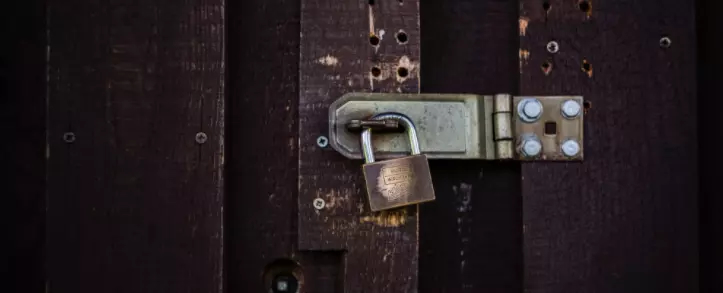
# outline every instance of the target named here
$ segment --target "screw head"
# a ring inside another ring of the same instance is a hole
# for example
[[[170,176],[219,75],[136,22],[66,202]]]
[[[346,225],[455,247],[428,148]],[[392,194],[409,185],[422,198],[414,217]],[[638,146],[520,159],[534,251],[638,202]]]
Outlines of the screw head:
[[[76,137],[74,133],[72,132],[67,132],[63,134],[63,140],[67,143],[73,143],[75,141]]]
[[[541,102],[536,99],[532,98],[528,98],[521,101],[518,105],[518,113],[521,119],[526,122],[533,122],[540,118],[541,114],[542,116],[543,108]]]
[[[318,146],[324,148],[328,146],[328,142],[329,142],[327,137],[323,136],[319,136],[316,141]]]
[[[521,153],[526,157],[533,157],[537,156],[541,153],[542,149],[542,145],[541,145],[540,141],[535,138],[527,138],[523,140],[521,148]]]
[[[325,206],[325,202],[324,200],[320,198],[316,198],[315,200],[314,198],[313,205],[315,209],[320,210],[324,208]]]
[[[207,135],[203,132],[198,132],[195,137],[196,142],[199,144],[204,144],[207,140],[208,139]]]
[[[661,48],[668,48],[671,46],[672,42],[672,41],[669,37],[665,36],[660,39],[659,44]]]
[[[559,46],[557,42],[555,41],[549,41],[546,47],[548,52],[554,54],[558,52],[559,50]]]
[[[568,140],[564,142],[563,142],[561,146],[561,150],[564,155],[568,157],[573,157],[577,155],[580,151],[580,146],[576,141],[572,140]]]
[[[566,118],[571,119],[577,117],[580,113],[582,108],[581,106],[577,101],[573,100],[567,100],[561,105],[561,109],[562,115]]]

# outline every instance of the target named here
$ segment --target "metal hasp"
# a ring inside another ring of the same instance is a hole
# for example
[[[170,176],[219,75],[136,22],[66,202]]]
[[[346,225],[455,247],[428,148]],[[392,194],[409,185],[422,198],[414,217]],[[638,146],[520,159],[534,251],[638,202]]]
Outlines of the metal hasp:
[[[512,96],[507,94],[489,95],[455,94],[398,94],[376,93],[349,93],[336,100],[329,108],[329,133],[330,145],[338,152],[350,159],[363,159],[359,134],[360,123],[381,112],[399,112],[409,117],[416,125],[421,150],[431,159],[523,160],[528,161],[577,161],[583,159],[583,96]],[[399,158],[409,153],[409,142],[395,130],[390,133],[378,133],[373,138],[374,153],[378,159]]]

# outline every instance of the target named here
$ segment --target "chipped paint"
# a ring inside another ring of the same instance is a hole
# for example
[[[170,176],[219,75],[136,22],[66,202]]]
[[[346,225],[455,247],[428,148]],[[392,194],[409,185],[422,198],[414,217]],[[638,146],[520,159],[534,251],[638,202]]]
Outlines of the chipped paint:
[[[526,31],[529,23],[529,19],[525,17],[521,17],[520,19],[519,17],[519,35],[522,36],[526,36]]]
[[[541,67],[541,69],[546,76],[550,74],[553,67],[553,63],[549,61],[546,61]]]
[[[527,65],[530,57],[530,52],[527,50],[523,49],[519,49],[519,61],[520,73],[522,73],[524,64],[525,65]]]
[[[330,209],[341,206],[344,202],[349,202],[351,196],[352,190],[345,188],[341,190],[337,190],[333,189],[329,192],[321,196],[319,191],[317,191],[317,197],[321,197],[321,198],[325,200],[325,208]]]
[[[457,211],[459,212],[457,219],[457,230],[461,243],[460,258],[461,256],[460,268],[460,272],[464,272],[466,263],[464,256],[465,252],[469,245],[470,239],[467,235],[471,233],[469,223],[471,222],[470,213],[472,209],[471,201],[472,197],[472,184],[460,183],[459,186],[452,186],[452,190],[458,201]]]
[[[402,56],[399,60],[399,61],[395,69],[395,73],[401,68],[406,68],[407,70],[407,76],[403,77],[396,74],[398,83],[399,82],[403,82],[418,72],[417,68],[420,64],[417,62],[412,62],[408,56]]]
[[[385,227],[397,227],[401,226],[405,224],[407,220],[407,209],[401,209],[399,210],[387,211],[383,211],[375,213],[371,216],[365,216],[360,218],[360,223],[372,223],[378,226]]]
[[[591,78],[593,74],[593,67],[585,58],[583,61],[583,65],[581,66],[581,70],[584,72]],[[587,69],[586,67],[587,64]]]
[[[370,34],[374,34],[375,31],[374,26],[374,15],[373,6],[371,5],[370,4],[368,8],[369,16],[369,30]]]
[[[318,59],[317,58],[317,63],[328,66],[338,66],[339,64],[339,59],[331,55],[327,55]]]

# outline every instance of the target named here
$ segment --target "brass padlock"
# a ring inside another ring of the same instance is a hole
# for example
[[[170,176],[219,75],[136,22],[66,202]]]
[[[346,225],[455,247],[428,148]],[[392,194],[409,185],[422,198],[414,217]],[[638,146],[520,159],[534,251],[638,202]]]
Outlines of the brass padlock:
[[[380,211],[434,200],[435,196],[427,156],[421,153],[416,130],[413,121],[403,114],[390,112],[376,115],[371,120],[396,120],[405,128],[411,147],[411,156],[376,162],[374,157],[371,140],[371,128],[364,129],[361,135],[362,150],[365,161],[363,169],[371,211]]]

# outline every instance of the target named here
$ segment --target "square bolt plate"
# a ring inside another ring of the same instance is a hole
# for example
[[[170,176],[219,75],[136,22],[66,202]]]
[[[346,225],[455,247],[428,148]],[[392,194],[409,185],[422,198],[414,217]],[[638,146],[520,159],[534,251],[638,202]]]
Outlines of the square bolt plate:
[[[583,119],[584,113],[582,96],[514,96],[513,101],[513,118],[516,152],[518,160],[546,160],[559,161],[582,160],[584,151],[583,142]],[[524,102],[537,100],[542,104],[542,112],[539,117],[533,121],[524,121]],[[523,146],[526,139],[537,139],[541,143],[542,149],[539,155],[530,157],[524,155]],[[567,106],[568,113],[578,113],[573,117],[566,117],[563,113],[563,105]],[[563,151],[563,145],[566,149],[570,155],[566,155]]]

